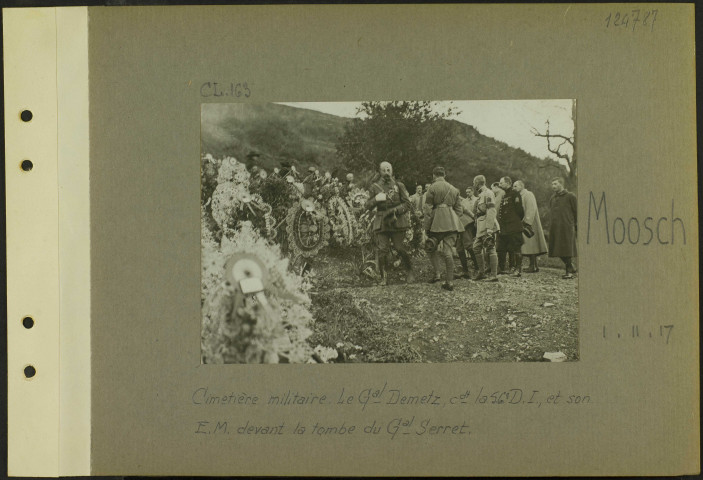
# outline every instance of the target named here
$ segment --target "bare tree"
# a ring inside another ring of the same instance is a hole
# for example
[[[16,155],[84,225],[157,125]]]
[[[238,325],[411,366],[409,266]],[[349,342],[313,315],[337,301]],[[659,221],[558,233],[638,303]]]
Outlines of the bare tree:
[[[569,136],[564,135],[550,131],[550,123],[547,119],[545,132],[540,131],[535,128],[531,128],[531,132],[534,136],[545,138],[547,142],[547,150],[566,162],[567,172],[567,181],[570,186],[576,187],[577,165],[575,150],[574,132]],[[572,110],[572,118],[575,127],[575,101]]]

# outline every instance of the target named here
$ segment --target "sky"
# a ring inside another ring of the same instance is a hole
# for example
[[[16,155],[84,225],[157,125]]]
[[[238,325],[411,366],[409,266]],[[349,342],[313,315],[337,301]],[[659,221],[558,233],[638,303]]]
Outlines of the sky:
[[[550,120],[550,133],[572,136],[574,128],[572,117],[572,99],[558,99],[556,100],[493,100],[436,102],[436,108],[441,112],[450,104],[462,113],[449,118],[474,126],[481,134],[494,138],[514,147],[521,148],[527,152],[540,158],[548,157],[558,160],[556,156],[547,150],[546,138],[536,137],[531,133],[532,126],[544,133],[547,120]],[[282,103],[291,106],[310,109],[345,117],[357,117],[356,109],[360,102],[307,102],[303,103]]]

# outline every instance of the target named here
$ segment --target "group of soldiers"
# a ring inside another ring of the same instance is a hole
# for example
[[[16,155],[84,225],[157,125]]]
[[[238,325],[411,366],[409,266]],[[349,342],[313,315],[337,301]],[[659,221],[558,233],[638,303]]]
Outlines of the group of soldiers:
[[[538,272],[537,257],[544,254],[562,258],[566,271],[562,278],[571,280],[576,272],[571,259],[576,256],[576,196],[565,189],[563,178],[554,178],[550,184],[554,193],[550,200],[550,218],[549,245],[545,240],[534,194],[526,189],[522,180],[512,181],[507,175],[488,187],[485,176],[477,175],[463,197],[458,189],[447,182],[445,168],[438,166],[433,169],[433,181],[424,188],[418,184],[415,195],[410,196],[405,186],[394,178],[391,163],[384,162],[379,165],[380,179],[370,186],[370,197],[366,204],[367,209],[376,211],[373,225],[379,256],[380,285],[387,285],[387,274],[392,246],[398,253],[406,273],[406,283],[415,283],[412,261],[403,243],[406,230],[411,227],[409,215],[417,215],[422,221],[426,237],[425,249],[431,258],[434,274],[429,283],[442,282],[441,288],[452,292],[455,275],[454,250],[458,253],[462,268],[461,278],[479,281],[498,282],[498,274],[522,275],[523,255],[529,258],[527,273]],[[469,267],[469,258],[474,270],[473,275]]]

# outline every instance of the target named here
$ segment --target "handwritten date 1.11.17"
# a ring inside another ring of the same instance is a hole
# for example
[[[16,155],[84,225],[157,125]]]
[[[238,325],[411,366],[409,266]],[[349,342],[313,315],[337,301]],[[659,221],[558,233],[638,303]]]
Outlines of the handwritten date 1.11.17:
[[[658,331],[655,327],[650,328],[642,327],[641,330],[639,325],[631,325],[629,329],[622,329],[614,331],[606,329],[605,324],[602,331],[603,333],[603,338],[630,339],[635,339],[644,338],[654,340],[664,340],[667,345],[669,342],[674,325],[659,325]]]
[[[657,9],[646,10],[632,9],[631,11],[625,12],[615,11],[617,12],[610,12],[605,18],[606,28],[614,27],[615,28],[620,28],[624,30],[631,28],[633,32],[638,27],[653,31],[654,24],[656,20],[658,11]]]

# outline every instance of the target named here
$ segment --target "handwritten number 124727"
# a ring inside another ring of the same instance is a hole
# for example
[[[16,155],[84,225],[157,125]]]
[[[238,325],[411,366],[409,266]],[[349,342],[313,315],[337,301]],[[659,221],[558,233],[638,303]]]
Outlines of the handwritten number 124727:
[[[614,27],[617,28],[627,29],[631,28],[633,32],[639,26],[652,31],[657,17],[658,9],[646,10],[634,9],[628,12],[610,12],[605,18],[606,28]]]

